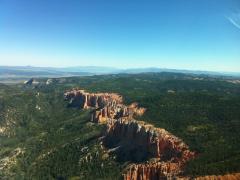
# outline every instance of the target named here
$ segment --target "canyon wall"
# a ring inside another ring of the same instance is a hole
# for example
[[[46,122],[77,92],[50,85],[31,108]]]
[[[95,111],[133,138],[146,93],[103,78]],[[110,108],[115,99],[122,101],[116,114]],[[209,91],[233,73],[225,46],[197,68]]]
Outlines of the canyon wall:
[[[160,160],[165,161],[170,160],[174,162],[185,162],[190,159],[194,157],[194,153],[190,151],[188,147],[182,140],[171,134],[167,131],[161,128],[157,128],[142,121],[131,120],[122,118],[114,121],[114,119],[108,121],[108,126],[106,135],[106,139],[112,139],[118,143],[116,144],[127,144],[127,142],[135,146],[141,147],[146,150],[146,153],[150,155],[150,157],[156,158],[160,158]]]
[[[105,138],[103,139],[103,143],[109,150],[109,152],[116,152],[120,160],[133,162],[126,169],[123,174],[124,180],[136,180],[140,179],[144,180],[169,179],[177,177],[182,171],[187,161],[195,157],[195,153],[190,151],[187,145],[180,139],[163,129],[155,127],[142,121],[133,120],[134,115],[141,115],[145,112],[145,108],[139,108],[137,103],[134,103],[128,106],[123,104],[123,97],[114,93],[89,93],[82,90],[74,89],[64,94],[65,99],[69,101],[69,106],[84,109],[92,108],[92,121],[98,123],[106,123],[106,132],[104,132]]]
[[[174,178],[178,175],[181,170],[181,167],[177,164],[179,163],[173,163],[167,162],[169,163],[161,162],[153,162],[155,163],[136,164],[130,165],[125,173],[123,174],[124,180],[159,180],[170,179]]]
[[[179,177],[175,179],[177,180],[239,180],[240,178],[240,173],[231,173],[233,174],[217,175],[201,176],[193,178],[189,177]]]
[[[128,106],[124,105],[122,96],[119,95],[115,93],[90,93],[84,91],[84,90],[72,89],[74,90],[69,91],[64,94],[65,99],[69,101],[69,106],[74,107],[76,107],[82,109],[88,109],[92,108],[93,109],[92,116],[92,121],[98,123],[106,122],[107,119],[117,119],[125,117],[130,118],[132,118],[134,114],[135,115],[141,115],[145,112],[145,108],[139,108],[137,103],[134,103]]]
[[[240,173],[234,173],[234,174],[218,175],[204,176],[195,178],[195,180],[239,180],[240,178]]]

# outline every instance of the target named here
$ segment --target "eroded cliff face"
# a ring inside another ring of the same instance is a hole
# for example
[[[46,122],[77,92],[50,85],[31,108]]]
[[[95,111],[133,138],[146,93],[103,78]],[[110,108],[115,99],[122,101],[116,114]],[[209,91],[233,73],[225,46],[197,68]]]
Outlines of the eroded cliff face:
[[[236,173],[232,174],[220,175],[214,175],[208,176],[198,177],[194,179],[196,180],[239,180],[240,178],[240,173]]]
[[[106,141],[110,141],[113,140],[113,143],[117,145],[128,144],[145,150],[145,154],[149,155],[150,158],[158,158],[163,161],[168,161],[170,160],[174,162],[185,162],[190,159],[194,157],[194,153],[190,151],[187,145],[180,139],[163,129],[157,128],[142,121],[138,121],[131,119],[126,119],[122,118],[117,120],[113,119],[108,121],[108,126],[106,134]]]
[[[92,116],[92,121],[98,123],[106,122],[108,118],[109,119],[130,118],[132,118],[134,114],[135,115],[141,115],[145,112],[145,108],[138,108],[138,107],[137,103],[134,103],[129,106],[124,105],[122,96],[119,95],[115,93],[90,93],[86,92],[83,90],[74,89],[70,91],[69,91],[64,94],[65,98],[65,99],[69,101],[69,106],[73,107],[77,107],[83,109],[87,109],[91,108],[93,109]]]
[[[125,173],[123,174],[124,180],[157,180],[170,179],[177,176],[181,170],[181,168],[178,163],[162,162],[153,162],[155,163],[136,164],[130,165]]]
[[[69,100],[69,105],[72,106],[87,109],[92,108],[92,121],[99,123],[106,123],[107,127],[104,136],[103,143],[109,150],[109,152],[116,152],[119,161],[128,161],[133,162],[126,169],[123,175],[125,180],[136,180],[140,179],[145,180],[170,179],[179,175],[182,171],[187,161],[195,157],[195,153],[190,151],[188,146],[180,139],[163,129],[155,127],[142,121],[133,120],[133,115],[141,115],[145,112],[145,108],[139,108],[137,103],[134,103],[129,106],[124,105],[122,96],[114,93],[88,93],[83,90],[74,89],[65,93],[65,99]]]
[[[193,178],[187,177],[183,177],[175,179],[177,180],[239,180],[240,178],[240,173],[233,173],[233,174],[217,175],[202,176]]]

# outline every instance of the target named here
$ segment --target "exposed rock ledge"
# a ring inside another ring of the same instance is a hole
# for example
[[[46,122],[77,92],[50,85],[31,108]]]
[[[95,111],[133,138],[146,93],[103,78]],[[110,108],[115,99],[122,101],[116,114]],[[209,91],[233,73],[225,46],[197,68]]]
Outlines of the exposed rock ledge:
[[[240,173],[232,173],[234,174],[219,175],[215,175],[203,176],[194,178],[194,180],[239,180],[240,178]],[[175,180],[193,180],[193,178],[185,177],[181,177],[183,178],[178,178]]]
[[[133,119],[133,115],[141,115],[145,112],[145,108],[139,108],[137,103],[134,103],[129,106],[124,105],[122,96],[114,93],[89,93],[82,90],[74,89],[64,94],[66,100],[68,100],[70,106],[86,109],[92,108],[92,121],[98,123],[106,123],[107,127],[103,142],[105,146],[112,149],[120,154],[120,159],[126,160],[134,162],[126,170],[123,175],[125,180],[136,180],[140,179],[145,180],[169,179],[174,178],[180,175],[187,161],[195,157],[195,153],[190,151],[187,145],[180,139],[163,129],[155,127],[142,121],[137,121]]]
[[[132,118],[134,114],[137,115],[141,115],[145,112],[145,108],[138,108],[138,104],[134,103],[129,106],[127,106],[123,105],[123,101],[122,96],[119,95],[114,93],[89,93],[82,90],[73,89],[72,91],[69,91],[64,94],[66,100],[69,100],[69,106],[76,107],[83,109],[95,108],[92,114],[92,121],[94,122],[101,123],[105,122],[109,119],[117,119],[126,117],[127,118]]]

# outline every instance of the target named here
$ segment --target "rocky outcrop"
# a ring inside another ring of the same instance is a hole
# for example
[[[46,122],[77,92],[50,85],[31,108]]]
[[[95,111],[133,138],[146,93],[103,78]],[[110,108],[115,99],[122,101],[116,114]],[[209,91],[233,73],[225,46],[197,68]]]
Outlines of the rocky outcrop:
[[[34,85],[40,84],[39,83],[39,82],[32,78],[24,82],[24,84],[29,86]]]
[[[117,151],[121,150],[123,155],[126,161],[133,161],[137,162],[137,160],[141,159],[146,161],[154,159],[154,162],[138,162],[141,164],[134,164],[129,166],[124,174],[124,179],[129,180],[133,180],[144,179],[148,180],[162,179],[163,177],[167,177],[171,178],[175,177],[182,172],[184,166],[187,161],[195,157],[195,153],[190,151],[187,145],[180,139],[163,129],[155,127],[144,122],[140,121],[124,119],[120,119],[118,120],[112,120],[108,123],[107,127],[108,126],[105,140],[108,147],[114,148],[118,147]]]
[[[157,180],[170,179],[174,177],[179,174],[179,171],[181,171],[180,166],[179,167],[178,163],[169,163],[161,162],[157,162],[155,163],[137,164],[130,165],[130,166],[127,171],[123,174],[125,180],[140,180],[138,179],[145,180]]]
[[[165,130],[160,128],[157,128],[142,121],[131,120],[122,118],[117,120],[109,120],[108,125],[106,136],[107,141],[113,141],[115,145],[128,144],[129,141],[131,146],[138,147],[145,150],[145,154],[152,158],[159,158],[163,161],[168,161],[179,162],[183,163],[190,159],[194,157],[194,153],[190,151],[188,147],[182,140],[171,134]]]
[[[202,176],[193,178],[187,177],[181,177],[180,179],[180,177],[175,180],[239,180],[240,178],[240,173],[233,173],[233,174],[217,175]]]
[[[115,93],[90,93],[83,91],[85,90],[80,90],[75,89],[64,94],[65,98],[65,99],[69,101],[69,106],[76,107],[83,109],[88,109],[92,108],[93,109],[92,116],[92,121],[95,122],[99,123],[106,122],[108,118],[109,119],[117,119],[125,117],[129,118],[131,117],[132,118],[134,114],[137,115],[142,115],[146,109],[142,108],[138,108],[138,107],[137,103],[134,103],[129,106],[124,105],[122,96],[119,95]]]
[[[137,103],[134,103],[128,106],[124,105],[122,96],[114,93],[88,93],[83,90],[74,89],[65,93],[65,99],[69,101],[69,106],[71,106],[86,109],[92,108],[92,121],[99,123],[106,123],[107,127],[104,135],[103,144],[109,149],[109,153],[114,151],[117,154],[120,161],[129,161],[134,163],[127,167],[123,175],[125,180],[137,180],[139,179],[146,180],[165,179],[174,178],[181,173],[187,161],[195,157],[195,153],[190,151],[188,146],[180,139],[163,129],[155,127],[142,121],[133,120],[134,115],[141,115],[145,112],[145,108],[139,108]]]
[[[218,175],[207,176],[199,177],[195,178],[195,180],[239,180],[240,178],[240,173],[236,173],[234,174]]]
[[[32,85],[32,84],[34,80],[33,78],[30,79],[24,82],[25,85]]]

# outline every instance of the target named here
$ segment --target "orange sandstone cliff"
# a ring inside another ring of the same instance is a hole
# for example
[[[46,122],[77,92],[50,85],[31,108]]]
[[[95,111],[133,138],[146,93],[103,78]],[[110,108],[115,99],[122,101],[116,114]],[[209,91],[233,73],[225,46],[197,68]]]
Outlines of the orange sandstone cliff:
[[[232,174],[220,175],[216,176],[218,175],[207,176],[199,177],[195,178],[195,180],[240,180],[240,173],[236,173]]]
[[[123,174],[124,180],[146,180],[171,179],[177,177],[182,171],[187,161],[195,157],[195,153],[190,151],[188,146],[180,139],[163,129],[155,127],[142,121],[133,120],[133,115],[141,115],[145,112],[145,108],[139,108],[137,103],[134,103],[128,106],[123,104],[123,97],[114,93],[89,93],[82,90],[74,89],[69,91],[64,94],[65,99],[69,101],[69,106],[71,106],[86,109],[92,108],[92,121],[98,123],[106,123],[107,127],[106,132],[104,132],[105,137],[103,140],[104,145],[112,152],[113,150],[118,154],[119,160],[124,160],[134,162],[128,166]]]
[[[239,180],[240,178],[240,173],[231,173],[233,174],[219,175],[215,175],[203,176],[192,178],[188,177],[176,178],[176,180]]]
[[[108,119],[117,119],[125,117],[130,118],[132,118],[134,114],[137,115],[141,115],[145,112],[145,108],[138,108],[138,107],[137,103],[134,103],[129,106],[124,105],[123,102],[122,96],[119,95],[115,93],[90,93],[83,91],[85,90],[79,90],[75,89],[67,92],[64,94],[65,98],[65,99],[69,101],[69,106],[76,107],[83,109],[86,109],[93,108],[94,110],[92,114],[92,121],[95,122],[100,123],[104,122]]]

